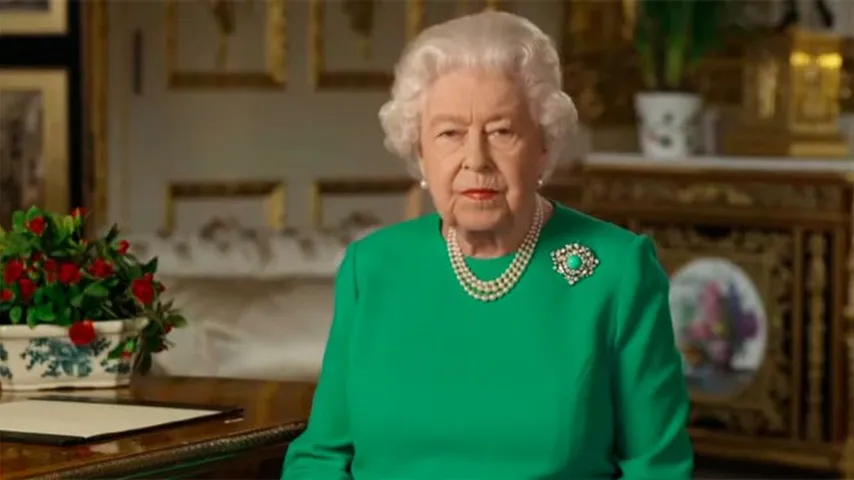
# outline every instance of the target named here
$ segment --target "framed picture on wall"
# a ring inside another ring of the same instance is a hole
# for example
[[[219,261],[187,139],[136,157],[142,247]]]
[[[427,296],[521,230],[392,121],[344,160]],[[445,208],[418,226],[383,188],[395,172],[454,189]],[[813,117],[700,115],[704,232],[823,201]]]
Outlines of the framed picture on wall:
[[[419,186],[418,182],[408,177],[399,178],[321,178],[313,181],[309,203],[309,214],[314,228],[340,230],[355,227],[374,227],[416,217],[425,212],[425,192]]]
[[[57,212],[66,212],[69,208],[69,184],[68,91],[67,76],[65,70],[34,70],[0,69],[0,225],[8,227],[13,212],[34,205]]]
[[[68,6],[68,0],[0,0],[0,35],[62,35],[66,33],[68,28],[67,14]]]

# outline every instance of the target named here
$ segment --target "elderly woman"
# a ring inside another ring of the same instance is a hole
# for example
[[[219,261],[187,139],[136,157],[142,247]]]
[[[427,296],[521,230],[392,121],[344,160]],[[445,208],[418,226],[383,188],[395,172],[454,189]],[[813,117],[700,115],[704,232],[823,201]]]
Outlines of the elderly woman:
[[[573,103],[561,88],[561,63],[552,41],[528,20],[507,13],[487,12],[451,20],[426,30],[406,48],[399,63],[390,101],[379,111],[389,150],[409,161],[431,195],[438,212],[379,230],[349,245],[337,278],[334,320],[307,430],[288,448],[282,478],[289,480],[354,480],[690,479],[694,459],[686,425],[689,403],[668,312],[668,281],[649,239],[543,199],[537,191],[562,153],[578,118]]]

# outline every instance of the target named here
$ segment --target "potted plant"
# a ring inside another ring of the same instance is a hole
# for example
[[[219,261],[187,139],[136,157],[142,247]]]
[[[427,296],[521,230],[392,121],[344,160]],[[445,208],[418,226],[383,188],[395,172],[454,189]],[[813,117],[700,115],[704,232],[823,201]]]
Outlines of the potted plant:
[[[691,90],[687,82],[692,71],[705,55],[720,45],[724,23],[727,18],[728,0],[639,0],[637,5],[635,39],[635,46],[638,51],[642,75],[646,90],[637,94],[635,104],[639,122],[639,138],[642,151],[646,156],[661,159],[682,159],[695,151],[698,138],[698,119],[702,106],[701,96]]]
[[[145,373],[151,366],[152,354],[168,348],[167,336],[172,329],[185,325],[185,318],[170,303],[162,300],[163,285],[155,279],[157,259],[142,263],[130,252],[128,242],[119,238],[119,230],[115,225],[102,237],[90,240],[84,238],[86,211],[80,207],[68,215],[59,215],[33,207],[26,212],[18,211],[13,215],[11,231],[0,230],[0,387],[4,390],[37,390],[64,387],[114,387],[128,384],[133,371]]]

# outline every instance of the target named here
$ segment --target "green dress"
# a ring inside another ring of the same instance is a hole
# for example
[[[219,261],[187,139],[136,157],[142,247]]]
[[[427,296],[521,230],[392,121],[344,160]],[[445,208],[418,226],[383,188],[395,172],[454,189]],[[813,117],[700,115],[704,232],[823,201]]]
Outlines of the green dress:
[[[680,358],[674,343],[668,303],[668,281],[649,239],[557,204],[553,215],[545,225],[529,267],[515,288],[500,300],[486,304],[465,294],[451,268],[437,215],[428,215],[374,232],[349,246],[336,279],[334,318],[308,428],[287,450],[282,479],[289,480],[584,480],[622,478],[629,480],[690,480],[694,458],[686,426],[689,404]],[[556,268],[552,252],[574,243],[590,248],[599,262],[592,274],[572,285]],[[509,264],[514,255],[491,259],[467,259],[471,269],[481,279],[497,278]]]

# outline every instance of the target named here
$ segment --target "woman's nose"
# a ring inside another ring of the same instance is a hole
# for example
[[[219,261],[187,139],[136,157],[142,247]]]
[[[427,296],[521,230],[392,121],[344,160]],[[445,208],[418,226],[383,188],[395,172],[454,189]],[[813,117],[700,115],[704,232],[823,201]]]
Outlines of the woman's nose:
[[[478,132],[477,134],[470,134],[468,137],[466,156],[464,166],[468,170],[481,171],[490,169],[492,164],[492,160],[490,156],[487,139],[482,133]]]

